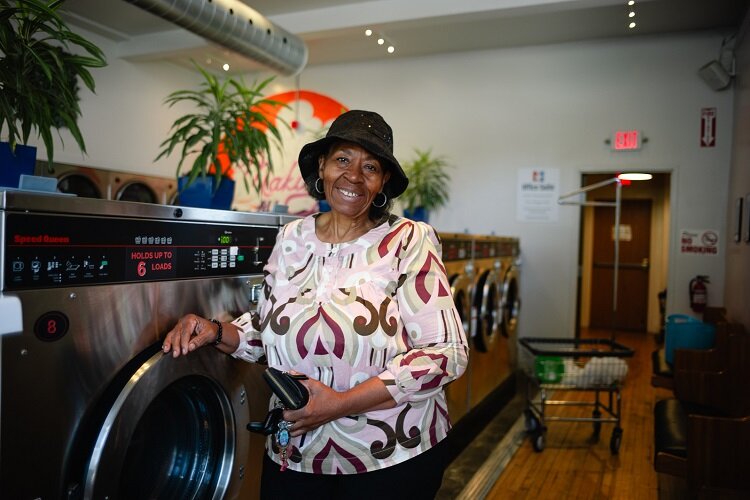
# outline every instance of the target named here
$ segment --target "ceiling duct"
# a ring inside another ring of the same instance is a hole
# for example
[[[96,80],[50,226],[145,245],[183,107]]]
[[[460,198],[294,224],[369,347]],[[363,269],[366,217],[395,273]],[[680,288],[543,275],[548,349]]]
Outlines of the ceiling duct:
[[[285,75],[297,75],[307,64],[308,51],[306,46],[300,38],[275,25],[256,11],[239,0],[125,0],[207,39],[237,52]]]

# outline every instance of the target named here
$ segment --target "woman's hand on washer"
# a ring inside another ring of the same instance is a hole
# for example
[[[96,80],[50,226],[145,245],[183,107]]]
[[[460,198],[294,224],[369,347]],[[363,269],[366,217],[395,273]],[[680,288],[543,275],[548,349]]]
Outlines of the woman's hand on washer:
[[[216,344],[220,325],[212,321],[194,314],[188,314],[179,319],[176,325],[166,334],[161,348],[165,354],[171,353],[174,358],[184,355],[206,345],[213,345],[223,352],[228,353],[234,352],[239,344],[239,333],[236,327],[230,323],[221,323],[223,334],[220,342]]]

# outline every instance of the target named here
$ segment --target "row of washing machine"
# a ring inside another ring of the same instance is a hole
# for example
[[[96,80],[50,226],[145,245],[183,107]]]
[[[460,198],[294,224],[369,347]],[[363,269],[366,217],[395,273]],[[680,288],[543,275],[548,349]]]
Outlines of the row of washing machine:
[[[516,368],[516,335],[520,305],[519,283],[520,247],[518,238],[465,234],[441,233],[443,259],[450,283],[452,295],[470,342],[470,356],[469,365],[464,375],[446,388],[450,419],[455,423],[480,403],[497,388],[510,378]]]
[[[128,201],[145,203],[174,205],[176,200],[178,187],[175,178],[169,178],[136,173],[115,171],[62,163],[53,163],[51,170],[46,161],[38,161],[35,170],[36,175],[56,178],[58,190],[63,193],[74,194],[80,197],[109,200]]]

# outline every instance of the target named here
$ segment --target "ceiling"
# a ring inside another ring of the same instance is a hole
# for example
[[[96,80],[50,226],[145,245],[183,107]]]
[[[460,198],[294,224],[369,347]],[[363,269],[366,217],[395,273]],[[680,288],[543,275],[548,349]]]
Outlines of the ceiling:
[[[241,0],[273,23],[300,37],[309,48],[308,66],[428,55],[440,53],[622,37],[643,36],[704,30],[720,30],[727,34],[736,33],[744,18],[749,0],[636,0],[634,8],[626,6],[628,0]],[[257,63],[205,40],[124,0],[67,0],[60,10],[68,23],[105,37],[116,43],[118,57],[134,60],[166,61],[189,66],[191,58],[207,65],[230,64],[232,74],[262,69]],[[396,48],[391,55],[371,37],[364,37],[365,28],[370,28]],[[630,9],[635,11],[636,29],[628,28]]]

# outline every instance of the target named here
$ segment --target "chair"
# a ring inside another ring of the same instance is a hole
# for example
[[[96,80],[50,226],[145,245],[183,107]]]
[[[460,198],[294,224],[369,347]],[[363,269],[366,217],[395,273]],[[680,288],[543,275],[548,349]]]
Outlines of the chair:
[[[703,498],[748,498],[750,494],[750,445],[750,417],[750,337],[739,324],[717,323],[715,348],[705,350],[676,350],[673,370],[674,398],[657,402],[654,411],[655,452],[654,467],[657,472],[685,478],[690,494]]]

